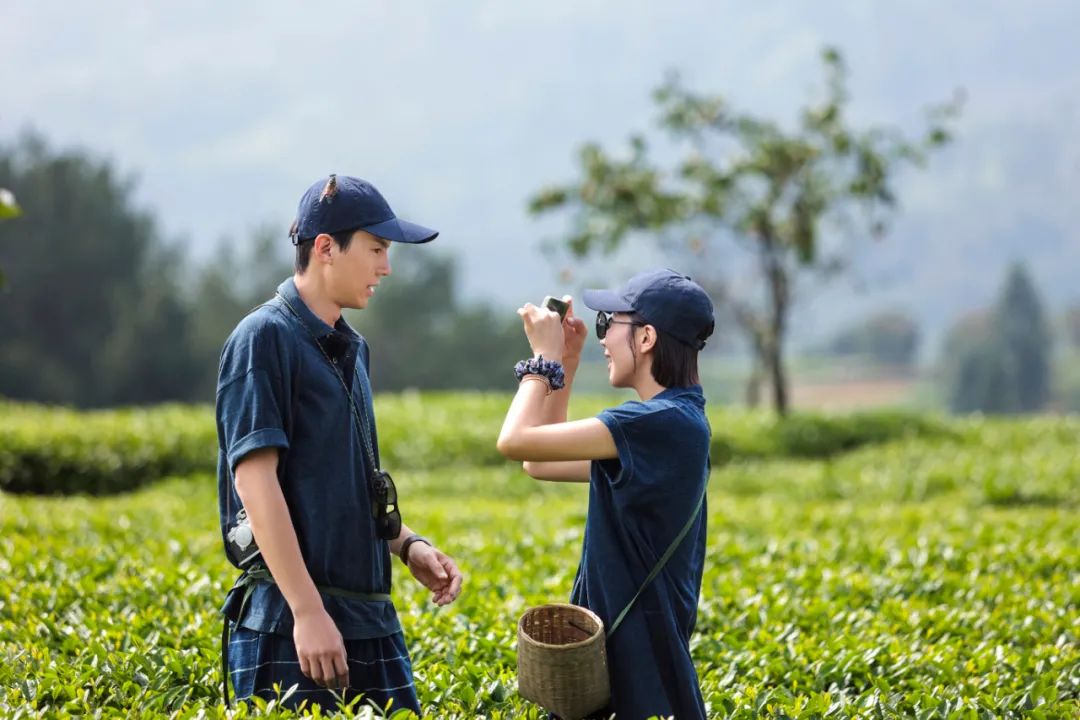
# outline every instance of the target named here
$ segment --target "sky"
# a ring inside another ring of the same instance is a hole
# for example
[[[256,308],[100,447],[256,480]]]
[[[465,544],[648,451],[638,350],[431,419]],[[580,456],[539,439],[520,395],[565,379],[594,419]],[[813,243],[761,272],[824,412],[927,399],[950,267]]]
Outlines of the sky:
[[[56,148],[81,148],[108,159],[136,181],[136,201],[157,216],[163,233],[206,259],[220,241],[243,244],[260,224],[287,229],[304,188],[330,172],[363,176],[381,190],[399,215],[442,231],[431,248],[457,257],[464,296],[512,309],[547,294],[576,293],[582,283],[615,283],[663,256],[637,251],[579,268],[565,278],[537,249],[566,229],[565,215],[535,220],[525,211],[528,197],[546,185],[575,180],[577,149],[588,140],[620,153],[633,131],[662,139],[650,94],[671,70],[680,72],[688,88],[726,97],[736,108],[785,121],[822,90],[819,54],[825,44],[841,49],[850,68],[851,118],[857,124],[890,124],[915,133],[925,107],[948,99],[961,87],[966,99],[955,142],[923,168],[900,177],[901,212],[886,239],[861,248],[853,275],[812,295],[795,316],[795,336],[821,336],[878,308],[907,309],[936,334],[957,316],[991,302],[1009,261],[1025,260],[1052,309],[1080,300],[1073,274],[1080,265],[1080,83],[1080,4],[1063,0],[1039,2],[754,2],[478,2],[146,3],[0,0],[0,88],[0,144],[33,127]]]

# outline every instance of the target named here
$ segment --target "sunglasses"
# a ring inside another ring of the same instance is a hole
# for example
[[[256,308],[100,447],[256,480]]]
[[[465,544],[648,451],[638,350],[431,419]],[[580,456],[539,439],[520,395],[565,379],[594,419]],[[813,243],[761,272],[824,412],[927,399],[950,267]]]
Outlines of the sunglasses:
[[[606,336],[607,332],[611,325],[618,324],[623,324],[635,326],[642,326],[644,323],[632,321],[618,321],[614,319],[614,314],[601,311],[597,313],[595,328],[598,339],[603,340]]]
[[[402,523],[400,511],[398,507],[396,487],[389,473],[379,470],[372,479],[372,486],[374,497],[372,512],[376,527],[376,532],[379,538],[387,540],[394,540],[400,535]]]

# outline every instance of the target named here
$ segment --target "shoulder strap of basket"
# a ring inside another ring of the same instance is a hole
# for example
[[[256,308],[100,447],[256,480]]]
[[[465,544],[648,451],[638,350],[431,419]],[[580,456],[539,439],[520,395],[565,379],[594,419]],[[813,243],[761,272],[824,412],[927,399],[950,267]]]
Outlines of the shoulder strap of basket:
[[[642,593],[661,571],[684,539],[696,520],[704,504],[708,483],[708,478],[706,478],[705,486],[695,508],[686,523],[658,561],[635,594],[615,619],[607,633],[608,638],[613,635]]]

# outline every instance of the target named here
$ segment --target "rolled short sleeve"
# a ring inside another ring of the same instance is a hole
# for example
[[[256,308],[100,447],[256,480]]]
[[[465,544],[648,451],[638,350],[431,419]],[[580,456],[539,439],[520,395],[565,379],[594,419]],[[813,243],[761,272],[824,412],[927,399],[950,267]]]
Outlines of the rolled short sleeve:
[[[278,350],[280,344],[272,327],[252,321],[250,325],[242,324],[228,341],[223,352],[217,392],[216,411],[220,446],[232,473],[243,457],[256,450],[269,447],[284,449],[290,447],[286,430],[287,396],[282,379],[284,375]]]
[[[651,446],[655,445],[665,437],[664,424],[673,408],[666,404],[646,403],[633,401],[602,411],[597,417],[609,429],[615,444],[621,469],[617,474],[610,474],[613,478],[612,485],[620,486],[634,478],[640,471],[639,467],[650,451]]]
[[[270,447],[286,449],[289,445],[284,426],[281,400],[267,371],[253,368],[221,388],[218,394],[218,412],[223,445],[231,471],[235,471],[236,466],[243,457],[255,450]]]

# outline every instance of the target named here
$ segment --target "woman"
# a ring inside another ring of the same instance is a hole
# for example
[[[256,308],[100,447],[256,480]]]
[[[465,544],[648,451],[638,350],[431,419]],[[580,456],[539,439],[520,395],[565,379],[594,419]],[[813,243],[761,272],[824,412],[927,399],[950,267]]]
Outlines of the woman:
[[[587,331],[570,308],[564,321],[554,312],[528,304],[518,310],[535,357],[518,364],[519,389],[509,410],[498,441],[498,450],[511,459],[523,461],[525,471],[536,479],[590,482],[589,506],[581,560],[570,601],[593,610],[605,623],[612,701],[604,715],[614,712],[620,720],[673,715],[681,720],[705,717],[705,709],[689,649],[704,565],[706,520],[704,494],[708,478],[710,433],[697,368],[697,357],[714,327],[712,305],[706,293],[689,278],[667,269],[640,273],[619,290],[585,291],[584,304],[597,312],[596,331],[608,362],[609,381],[613,387],[634,389],[640,399],[604,411],[595,418],[566,422],[567,403]]]

